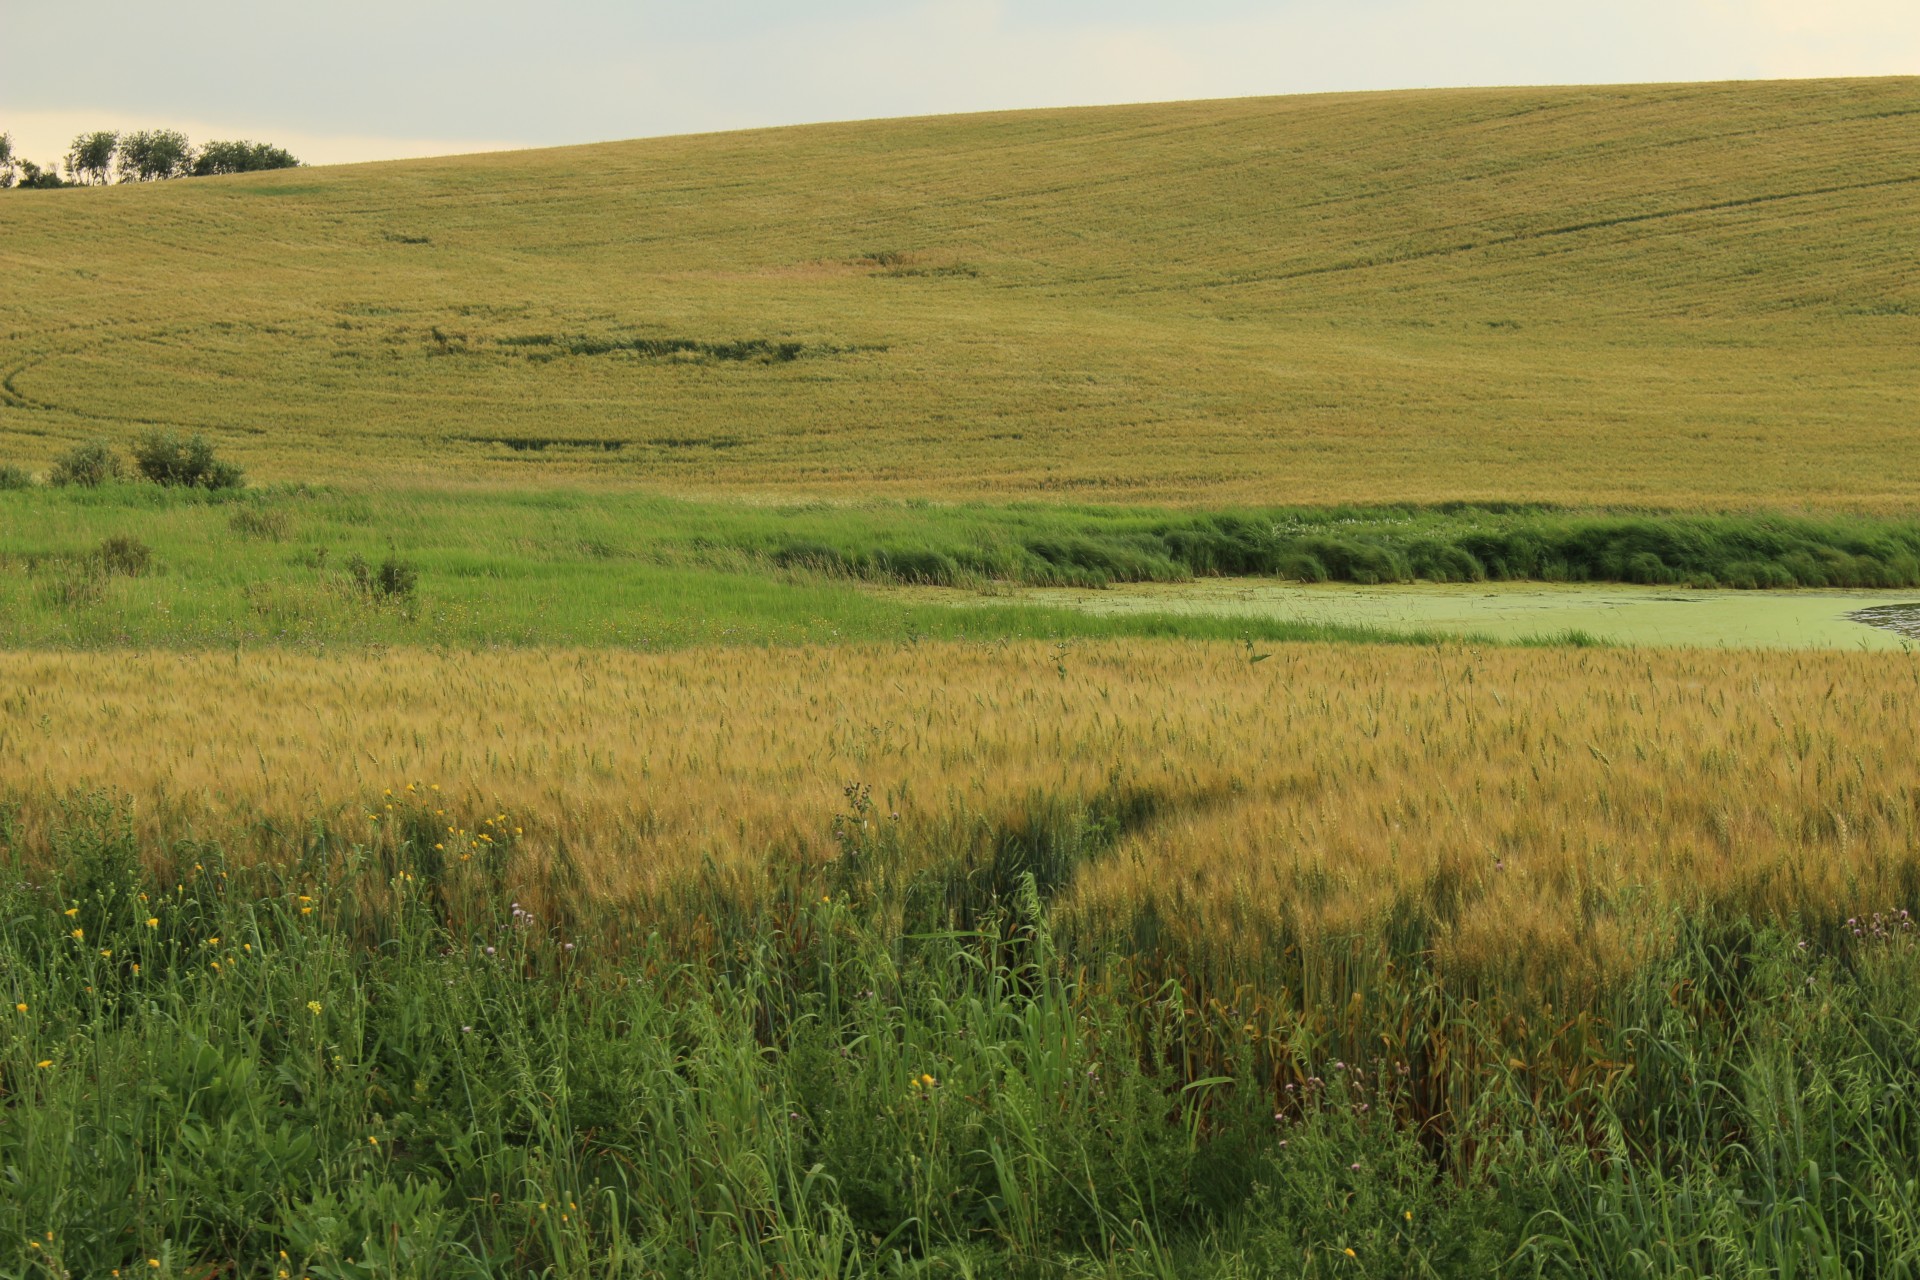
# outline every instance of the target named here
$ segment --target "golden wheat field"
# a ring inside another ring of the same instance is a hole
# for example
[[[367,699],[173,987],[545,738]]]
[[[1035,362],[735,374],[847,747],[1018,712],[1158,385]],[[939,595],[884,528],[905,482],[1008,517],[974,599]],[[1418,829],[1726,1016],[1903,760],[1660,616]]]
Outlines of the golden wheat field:
[[[12,193],[0,224],[0,461],[38,469],[78,439],[125,441],[153,426],[203,432],[260,481],[641,485],[682,494],[1316,503],[1504,499],[1670,506],[1910,511],[1920,502],[1920,388],[1913,357],[1920,331],[1911,231],[1920,152],[1920,79],[1896,79],[1327,95],[880,121],[71,191]]]
[[[518,856],[533,869],[563,846],[595,895],[650,897],[716,866],[747,881],[766,859],[825,859],[849,782],[873,787],[873,820],[927,833],[959,820],[1009,823],[1042,798],[1086,799],[1118,787],[1153,799],[1146,819],[1081,874],[1062,902],[1068,913],[1123,918],[1149,910],[1224,951],[1258,947],[1271,929],[1372,930],[1398,902],[1424,902],[1453,954],[1576,967],[1626,956],[1659,910],[1713,899],[1767,913],[1879,906],[1906,892],[1920,816],[1920,662],[1910,655],[1284,646],[1259,663],[1237,646],[1138,642],[700,651],[646,657],[602,651],[531,651],[472,658],[417,650],[334,658],[286,654],[0,654],[0,791],[22,803],[12,821],[29,835],[58,818],[47,797],[98,787],[131,796],[138,826],[154,837],[205,836],[283,854],[315,814],[370,840],[391,802],[442,807],[456,847],[519,826]]]

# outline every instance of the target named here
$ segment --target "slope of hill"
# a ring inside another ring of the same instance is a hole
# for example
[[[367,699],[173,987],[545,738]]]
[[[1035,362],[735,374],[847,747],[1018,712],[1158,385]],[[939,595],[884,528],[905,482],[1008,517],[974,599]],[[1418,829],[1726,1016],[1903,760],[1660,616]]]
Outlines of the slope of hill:
[[[152,423],[205,431],[261,479],[634,483],[686,492],[957,497],[990,494],[1195,503],[1516,499],[1666,506],[1913,510],[1920,502],[1920,276],[1912,267],[1912,206],[1920,188],[1920,79],[1426,92],[1209,102],[845,124],[96,190],[8,194],[0,209],[0,456],[35,465],[89,435],[125,440]]]

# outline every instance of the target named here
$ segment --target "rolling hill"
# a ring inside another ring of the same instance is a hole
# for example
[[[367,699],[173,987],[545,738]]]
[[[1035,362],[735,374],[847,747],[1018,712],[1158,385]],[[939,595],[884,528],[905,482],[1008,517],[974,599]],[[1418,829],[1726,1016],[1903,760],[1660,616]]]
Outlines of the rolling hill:
[[[1920,503],[1920,277],[1912,263],[1913,202],[1920,189],[1920,79],[1388,93],[1187,103],[828,125],[88,190],[7,193],[0,212],[0,460],[39,466],[73,441],[166,426],[205,432],[260,479],[393,484],[619,484],[700,496],[1034,497],[1087,502],[1336,503],[1501,499],[1654,507],[1912,512]]]

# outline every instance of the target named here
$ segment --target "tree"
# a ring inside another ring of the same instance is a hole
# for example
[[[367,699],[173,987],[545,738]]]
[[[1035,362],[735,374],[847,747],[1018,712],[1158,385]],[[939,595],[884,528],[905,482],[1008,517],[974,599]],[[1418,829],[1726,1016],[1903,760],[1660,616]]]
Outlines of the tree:
[[[136,181],[143,182],[161,180],[190,173],[193,152],[186,135],[174,130],[160,129],[135,131],[120,137],[116,153],[118,181],[123,182]]]
[[[15,181],[16,163],[12,139],[10,133],[0,132],[0,189],[10,188]]]
[[[52,189],[71,185],[61,179],[57,169],[42,170],[40,166],[31,161],[22,160],[18,163],[20,168],[19,189]]]
[[[102,130],[79,135],[74,139],[65,161],[68,176],[76,182],[83,182],[97,185],[106,183],[120,139],[116,132]]]
[[[193,176],[208,176],[298,167],[300,161],[286,150],[269,144],[238,140],[234,141],[211,141],[203,146],[194,160],[191,171]]]

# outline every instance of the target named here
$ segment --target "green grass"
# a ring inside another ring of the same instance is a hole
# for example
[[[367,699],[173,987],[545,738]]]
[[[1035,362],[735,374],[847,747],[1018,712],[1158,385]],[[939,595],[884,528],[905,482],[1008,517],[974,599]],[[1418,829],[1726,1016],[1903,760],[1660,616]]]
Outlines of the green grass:
[[[7,194],[0,269],[0,462],[41,468],[65,445],[96,434],[123,441],[154,424],[203,431],[262,481],[602,483],[686,494],[926,496],[1260,505],[1510,500],[1681,508],[1913,511],[1920,500],[1920,384],[1911,376],[1920,307],[1909,255],[1920,81],[1902,79],[1329,95],[872,122],[349,167],[144,186]]]
[[[12,647],[142,647],[445,645],[460,647],[572,645],[657,649],[699,644],[839,643],[874,639],[1145,636],[1432,641],[1436,636],[1349,626],[1181,616],[1092,617],[1080,610],[1019,605],[952,608],[893,600],[835,574],[776,562],[756,539],[789,523],[775,511],[637,497],[424,491],[214,495],[137,485],[0,494],[0,643]],[[411,595],[385,595],[356,584],[355,559],[373,576],[389,560],[417,570]],[[802,512],[802,525],[863,535],[865,515]],[[101,548],[123,538],[148,552],[135,573]],[[881,522],[899,521],[905,508],[876,513]]]
[[[869,842],[848,837],[834,865],[773,870],[775,896],[749,911],[718,884],[687,884],[668,902],[592,905],[565,893],[564,863],[547,862],[552,918],[521,910],[514,852],[457,865],[428,849],[440,821],[403,805],[388,836],[354,847],[315,823],[295,864],[253,868],[207,845],[138,850],[110,805],[75,798],[49,848],[21,849],[0,891],[0,1071],[8,1097],[0,1137],[0,1266],[9,1275],[452,1277],[510,1275],[743,1277],[1778,1276],[1908,1275],[1920,1261],[1920,1106],[1913,1095],[1920,949],[1904,914],[1808,921],[1796,932],[1703,915],[1677,920],[1661,958],[1609,988],[1545,1009],[1525,991],[1473,990],[1433,968],[1415,930],[1393,927],[1288,958],[1234,989],[1147,978],[1161,960],[1128,940],[1055,934],[1041,892],[1046,862],[1012,851],[990,877],[944,871],[901,885]],[[1099,857],[1100,827],[1066,824],[1061,856]]]
[[[1283,638],[1380,636],[1379,628],[1212,616],[1171,599],[1162,614],[1042,607],[1010,597],[958,609],[871,592],[861,584],[1097,586],[1240,575],[1357,582],[1532,580],[1719,585],[1887,587],[1920,585],[1920,525],[1882,519],[1577,513],[1541,508],[1276,509],[1204,515],[1151,509],[922,503],[751,505],[560,490],[274,490],[218,495],[126,483],[99,488],[0,492],[0,642],[16,646],[406,643],[670,646],[719,641],[789,643],[924,636],[1016,637],[1133,634]],[[358,588],[351,569],[356,557],[372,571],[390,560],[418,570],[417,591],[392,597]],[[151,552],[151,564],[109,566],[97,552],[109,539],[128,539]]]

